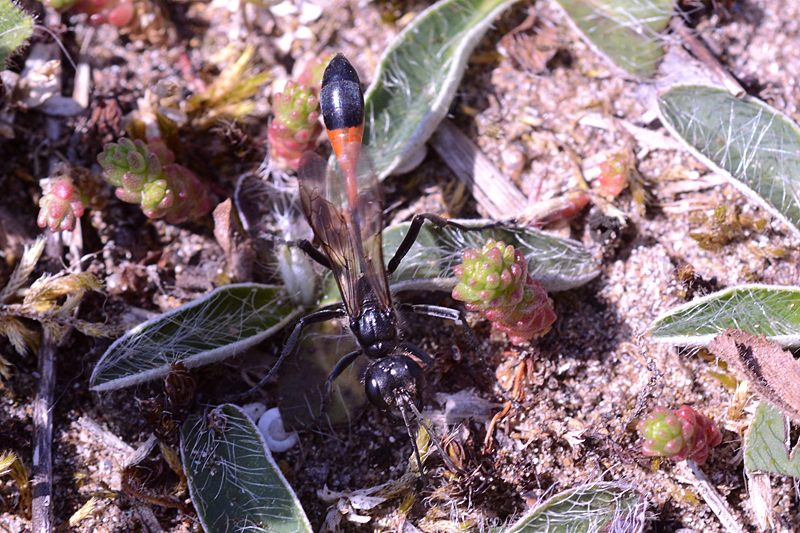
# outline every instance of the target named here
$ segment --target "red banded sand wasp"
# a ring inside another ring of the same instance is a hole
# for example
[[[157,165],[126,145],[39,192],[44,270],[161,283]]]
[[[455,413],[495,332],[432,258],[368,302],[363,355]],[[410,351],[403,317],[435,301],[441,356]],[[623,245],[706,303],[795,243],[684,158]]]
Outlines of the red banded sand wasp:
[[[380,409],[402,416],[413,444],[415,440],[409,420],[410,412],[424,425],[441,451],[441,447],[420,415],[424,374],[416,359],[428,365],[433,363],[431,356],[412,344],[403,341],[397,313],[404,311],[451,320],[461,325],[472,345],[479,345],[460,310],[432,305],[394,304],[388,281],[414,243],[424,222],[428,220],[438,228],[451,227],[465,232],[494,228],[500,224],[470,227],[454,223],[434,214],[419,214],[414,217],[407,234],[386,266],[382,251],[382,197],[378,179],[366,155],[361,154],[364,125],[364,98],[357,72],[341,53],[333,58],[324,72],[320,93],[320,101],[324,123],[341,168],[341,175],[327,168],[326,161],[314,152],[307,152],[301,157],[298,173],[301,207],[321,250],[305,239],[293,243],[321,265],[332,270],[342,298],[342,303],[319,310],[300,319],[287,341],[277,362],[266,376],[243,397],[263,386],[295,348],[305,327],[329,320],[346,318],[359,348],[338,360],[323,387],[323,402],[329,400],[333,383],[361,354],[370,360],[364,380],[367,399]],[[493,379],[497,378],[482,356],[483,366]],[[455,470],[459,470],[442,452],[446,464]],[[420,465],[419,451],[415,445],[415,454]]]

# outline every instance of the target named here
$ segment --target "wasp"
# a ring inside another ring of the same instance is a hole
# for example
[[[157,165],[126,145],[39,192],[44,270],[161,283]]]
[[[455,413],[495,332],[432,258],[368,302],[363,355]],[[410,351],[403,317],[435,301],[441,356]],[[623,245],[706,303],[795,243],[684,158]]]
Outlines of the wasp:
[[[434,360],[421,349],[403,340],[399,317],[401,310],[451,320],[462,326],[471,342],[478,344],[461,311],[445,307],[430,305],[394,304],[388,281],[413,244],[426,220],[441,228],[452,227],[464,231],[490,229],[500,224],[467,227],[428,213],[415,215],[408,232],[387,265],[382,253],[383,201],[377,176],[371,168],[368,157],[361,155],[364,129],[364,98],[358,74],[345,56],[338,53],[324,71],[320,93],[320,102],[324,123],[342,172],[330,170],[325,160],[314,152],[307,152],[301,157],[298,172],[300,204],[320,248],[305,239],[294,243],[314,260],[332,271],[342,298],[342,302],[307,315],[299,320],[287,341],[276,364],[253,390],[262,386],[276,371],[284,359],[294,351],[303,329],[309,325],[335,319],[346,319],[358,347],[337,362],[323,386],[323,401],[329,399],[333,383],[358,357],[365,356],[370,362],[364,377],[365,392],[369,401],[382,410],[402,416],[413,442],[409,413],[413,412],[419,422],[424,424],[421,415],[424,373],[417,360],[430,365]],[[490,375],[497,380],[485,360],[481,358]],[[420,466],[419,451],[415,445],[415,452]]]

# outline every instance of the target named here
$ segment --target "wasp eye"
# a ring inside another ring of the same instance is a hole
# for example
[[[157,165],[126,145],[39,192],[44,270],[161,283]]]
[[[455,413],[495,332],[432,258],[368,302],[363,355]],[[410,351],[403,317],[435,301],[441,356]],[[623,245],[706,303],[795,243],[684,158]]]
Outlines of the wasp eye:
[[[411,397],[417,407],[421,409],[422,401],[422,393],[424,374],[419,365],[407,357],[403,356],[391,356],[377,362],[368,369],[365,379],[365,389],[368,400],[377,407],[383,410],[391,410],[397,406],[399,397],[404,396]]]

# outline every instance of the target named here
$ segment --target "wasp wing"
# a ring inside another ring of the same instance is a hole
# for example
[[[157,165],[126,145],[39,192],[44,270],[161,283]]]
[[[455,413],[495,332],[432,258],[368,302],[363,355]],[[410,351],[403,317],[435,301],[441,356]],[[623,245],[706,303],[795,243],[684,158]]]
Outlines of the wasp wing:
[[[371,160],[366,152],[362,152],[359,162],[358,171],[358,201],[353,210],[353,219],[357,222],[356,227],[359,231],[359,238],[360,242],[356,244],[361,269],[368,282],[377,301],[384,309],[389,309],[392,305],[387,273],[384,263],[382,244],[383,214],[383,200],[377,175],[374,171]]]
[[[301,157],[298,171],[298,175],[301,205],[304,213],[329,262],[341,294],[347,313],[353,318],[361,315],[361,304],[358,292],[358,281],[361,271],[361,265],[356,256],[356,240],[353,236],[355,232],[349,221],[349,215],[339,207],[333,204],[329,198],[333,195],[338,203],[340,199],[339,190],[329,190],[328,186],[331,182],[326,175],[327,165],[325,160],[315,153],[307,152]]]

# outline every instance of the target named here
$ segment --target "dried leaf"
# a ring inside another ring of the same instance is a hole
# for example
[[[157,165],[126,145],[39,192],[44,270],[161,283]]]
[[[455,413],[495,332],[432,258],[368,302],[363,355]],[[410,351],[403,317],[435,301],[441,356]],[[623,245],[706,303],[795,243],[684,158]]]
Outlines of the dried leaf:
[[[0,304],[8,303],[25,282],[35,267],[45,247],[46,239],[40,236],[32,246],[26,248],[21,261],[15,269],[10,278],[7,284],[0,292]]]
[[[23,302],[24,306],[38,309],[42,311],[52,308],[52,301],[62,296],[72,293],[81,294],[86,290],[101,291],[104,285],[91,273],[79,273],[77,274],[61,274],[53,276],[43,275],[32,284]]]
[[[10,362],[1,356],[0,357],[0,378],[6,379],[6,380],[10,378],[10,366],[12,366]],[[0,381],[0,389],[4,388],[3,387],[2,381]]]
[[[758,336],[738,330],[728,329],[725,333],[716,337],[709,346],[710,352],[722,359],[749,381],[759,396],[773,405],[795,421],[800,423],[800,363],[788,352],[783,350],[778,343],[768,341],[764,335]]]
[[[255,253],[251,239],[243,229],[230,198],[216,207],[213,214],[215,224],[214,231],[215,238],[225,253],[228,272],[235,282],[245,282],[252,280],[252,270],[255,259]]]
[[[0,455],[0,478],[9,475],[15,482],[20,492],[19,506],[27,517],[30,517],[30,507],[32,499],[30,484],[27,472],[23,464],[14,452],[7,452]]]
[[[34,352],[37,350],[39,337],[37,333],[24,326],[20,321],[13,317],[7,315],[5,316],[0,316],[0,335],[6,336],[19,354],[23,355],[27,354],[30,347]]]

